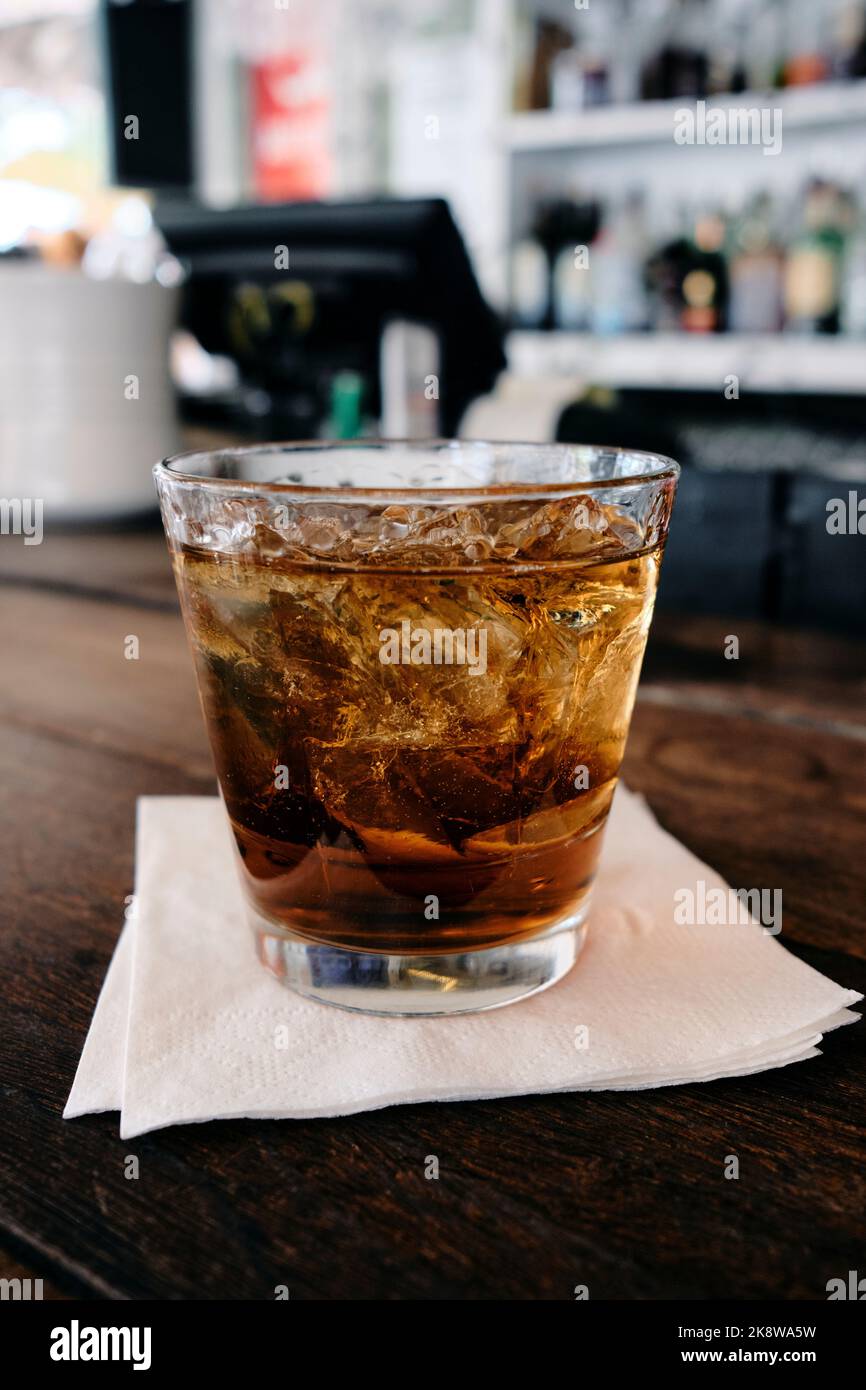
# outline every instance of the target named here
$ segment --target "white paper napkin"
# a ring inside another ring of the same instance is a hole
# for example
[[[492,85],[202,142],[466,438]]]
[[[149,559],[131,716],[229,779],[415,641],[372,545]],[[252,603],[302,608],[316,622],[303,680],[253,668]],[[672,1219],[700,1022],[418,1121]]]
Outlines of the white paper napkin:
[[[224,810],[216,798],[143,798],[138,807],[135,913],[124,927],[93,1017],[64,1117],[120,1108],[122,1139],[171,1124],[230,1117],[287,1118],[335,1116],[400,1103],[595,1089],[636,1089],[753,1073],[815,1056],[823,1033],[859,1017],[846,1008],[863,997],[834,983],[794,957],[758,925],[676,925],[673,893],[682,888],[727,888],[722,879],[658,826],[642,799],[619,787],[606,836],[586,947],[571,974],[545,993],[491,1012],[447,1018],[407,1019],[356,1015],[308,1000],[284,988],[260,965],[243,914]]]

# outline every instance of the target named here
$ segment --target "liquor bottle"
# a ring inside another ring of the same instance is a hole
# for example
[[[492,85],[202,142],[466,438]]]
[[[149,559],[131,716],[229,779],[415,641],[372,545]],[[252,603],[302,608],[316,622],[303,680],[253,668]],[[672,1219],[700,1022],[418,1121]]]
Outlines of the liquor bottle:
[[[727,326],[729,299],[729,282],[727,265],[723,252],[726,235],[726,224],[723,214],[717,209],[703,208],[694,217],[692,237],[682,283],[683,305],[682,326],[688,331],[704,333],[724,331]]]
[[[662,331],[676,329],[697,333],[721,332],[727,327],[729,287],[726,261],[722,251],[726,232],[725,218],[716,209],[701,209],[683,217],[684,232],[661,246],[647,264],[647,281],[653,306],[653,326]]]
[[[747,66],[747,56],[750,45],[750,26],[740,10],[723,4],[718,9],[715,38],[709,53],[708,82],[709,95],[740,93],[748,87]]]
[[[649,222],[652,229],[654,248],[647,257],[644,268],[644,284],[647,297],[649,324],[652,330],[661,333],[677,331],[682,327],[682,265],[687,244],[687,222],[684,209],[678,208],[665,199],[653,203],[650,208]]]
[[[844,333],[861,338],[866,337],[866,206],[861,202],[856,225],[847,247],[842,275],[841,296],[841,328]]]
[[[643,199],[639,192],[631,192],[622,201],[613,203],[591,251],[591,275],[590,286],[591,308],[590,323],[593,332],[603,335],[639,331],[647,327],[648,307],[643,275],[643,264],[647,240]]]
[[[733,221],[729,257],[730,294],[729,325],[731,331],[741,333],[772,333],[781,330],[784,313],[784,256],[774,232],[774,207],[770,194],[762,193],[755,196],[747,205],[741,216]]]
[[[641,95],[645,100],[706,97],[708,89],[709,61],[705,41],[708,25],[707,0],[676,0],[670,10],[660,46],[643,66],[641,77]]]
[[[590,263],[588,246],[564,246],[555,257],[552,273],[553,326],[557,329],[569,331],[584,331],[590,327],[592,304],[591,284],[594,271],[594,260]],[[592,256],[596,254],[596,243],[593,247]]]
[[[837,14],[834,25],[832,71],[834,77],[845,79],[859,79],[866,76],[866,10],[861,0],[857,3],[846,3]]]
[[[524,329],[538,329],[545,325],[549,310],[550,287],[549,282],[549,264],[547,254],[535,237],[530,235],[521,239],[515,246],[511,254],[510,277],[511,316],[515,326]]]
[[[840,189],[828,180],[813,178],[807,186],[803,200],[800,230],[789,252],[785,269],[784,292],[786,327],[795,332],[834,333],[839,332],[841,276],[850,213]]]
[[[783,80],[785,36],[786,32],[784,0],[755,0],[755,4],[750,8],[745,36],[744,62],[747,89],[756,92],[764,92],[782,84]]]
[[[584,327],[588,311],[588,274],[590,263],[589,249],[598,232],[600,221],[600,210],[597,203],[584,201],[576,189],[572,196],[542,205],[537,213],[533,230],[537,240],[546,253],[550,278],[549,314],[543,326],[576,329]]]
[[[549,109],[551,105],[551,86],[552,66],[557,55],[573,47],[573,37],[570,31],[554,20],[540,17],[536,21],[535,45],[529,84],[529,101],[530,109]]]
[[[814,0],[789,0],[788,50],[783,67],[783,83],[786,87],[808,85],[825,81],[830,74],[830,62],[824,48],[826,25],[826,16],[822,7],[814,5]]]
[[[603,104],[609,100],[609,86],[607,65],[601,55],[582,48],[572,47],[559,53],[552,62],[550,79],[551,105],[553,109],[574,111]]]
[[[575,45],[559,53],[551,64],[551,104],[555,110],[578,110],[603,104],[612,99],[611,66],[621,42],[621,29],[617,31],[616,22],[617,12],[621,7],[617,0],[609,0],[605,6],[586,5],[574,15]]]

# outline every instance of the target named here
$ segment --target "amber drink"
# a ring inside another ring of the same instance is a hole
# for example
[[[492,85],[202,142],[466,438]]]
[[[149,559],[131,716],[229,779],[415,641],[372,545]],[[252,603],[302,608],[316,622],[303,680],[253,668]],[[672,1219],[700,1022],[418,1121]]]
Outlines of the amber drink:
[[[676,465],[653,456],[568,446],[362,444],[355,446],[271,446],[175,459],[157,469],[163,511],[222,795],[233,833],[245,899],[262,958],[286,983],[325,1002],[387,1013],[445,1013],[493,1007],[554,983],[576,959],[623,752],[651,615],[676,479]]]

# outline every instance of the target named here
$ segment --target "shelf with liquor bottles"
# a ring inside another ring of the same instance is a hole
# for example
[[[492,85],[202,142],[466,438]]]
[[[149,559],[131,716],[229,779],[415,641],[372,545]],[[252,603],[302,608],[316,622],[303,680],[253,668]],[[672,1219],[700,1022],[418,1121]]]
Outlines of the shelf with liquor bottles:
[[[684,463],[677,504],[683,511],[667,554],[660,603],[675,611],[717,611],[863,632],[866,580],[856,535],[829,534],[828,507],[862,493],[866,465],[866,0],[590,0],[589,5],[513,0],[515,77],[502,146],[505,194],[510,368],[498,390],[506,429],[522,409],[540,437],[650,448]],[[696,124],[710,113],[742,137],[724,142]],[[695,118],[695,141],[676,138],[682,111]]]
[[[517,6],[532,39],[522,77],[518,42],[518,108],[507,124],[510,258],[508,292],[513,361],[530,374],[544,370],[603,379],[605,363],[618,384],[676,380],[685,386],[718,380],[718,367],[735,361],[756,389],[863,391],[866,368],[866,4],[838,0],[651,0],[637,7],[623,0],[575,11],[570,33],[559,32],[542,2]],[[755,105],[765,114],[781,110],[779,147],[769,150],[764,141],[676,140],[677,112],[698,112],[700,102],[721,112]]]
[[[603,0],[577,0],[568,8],[541,0],[512,0],[513,118],[508,134],[516,149],[665,138],[671,131],[671,112],[677,101],[732,100],[759,93],[783,100],[790,120],[805,124],[862,115],[864,99],[849,85],[866,76],[866,6],[862,0]]]
[[[538,202],[527,232],[514,246],[510,289],[511,321],[516,328],[592,334],[602,337],[627,333],[682,334],[690,339],[726,334],[855,339],[861,357],[866,357],[866,169],[855,187],[814,175],[791,194],[759,190],[728,200],[649,198],[639,187],[605,200],[578,197]]]

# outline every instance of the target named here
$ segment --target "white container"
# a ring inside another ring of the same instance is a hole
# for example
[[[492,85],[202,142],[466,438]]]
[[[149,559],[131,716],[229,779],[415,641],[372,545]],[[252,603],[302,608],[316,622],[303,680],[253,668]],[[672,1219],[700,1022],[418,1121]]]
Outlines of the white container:
[[[0,497],[43,499],[45,522],[120,519],[156,507],[151,471],[156,460],[178,448],[179,436],[169,364],[169,339],[177,316],[178,291],[153,283],[89,279],[79,272],[12,260],[0,264]]]

